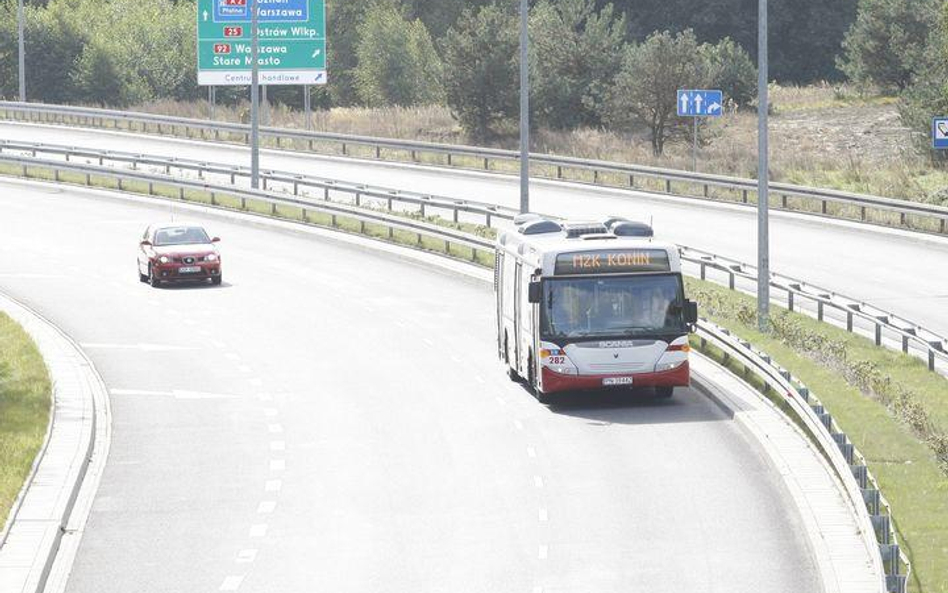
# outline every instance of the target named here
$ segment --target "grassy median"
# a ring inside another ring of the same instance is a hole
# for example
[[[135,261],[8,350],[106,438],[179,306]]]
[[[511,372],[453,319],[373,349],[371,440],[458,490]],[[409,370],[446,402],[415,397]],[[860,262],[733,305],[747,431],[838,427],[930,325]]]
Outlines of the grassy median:
[[[948,380],[927,370],[926,364],[916,358],[875,346],[871,341],[810,318],[775,307],[773,312],[774,330],[768,336],[756,331],[755,299],[710,283],[688,278],[688,294],[699,302],[704,316],[754,344],[805,383],[822,402],[863,455],[891,506],[901,545],[914,566],[909,589],[919,592],[948,592],[948,418]]]
[[[30,471],[34,459],[44,440],[50,412],[51,384],[44,362],[35,344],[20,326],[4,314],[0,312],[0,525],[5,524],[10,509]]]

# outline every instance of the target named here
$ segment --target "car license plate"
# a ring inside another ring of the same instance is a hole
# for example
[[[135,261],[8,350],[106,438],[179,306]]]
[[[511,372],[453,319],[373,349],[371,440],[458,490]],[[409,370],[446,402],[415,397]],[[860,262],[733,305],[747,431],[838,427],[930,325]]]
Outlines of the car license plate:
[[[602,384],[605,386],[632,385],[633,383],[633,377],[629,376],[624,377],[607,377],[602,380]]]
[[[197,266],[193,266],[187,267],[181,267],[178,269],[178,273],[181,274],[193,273],[197,273],[201,271],[201,267]]]

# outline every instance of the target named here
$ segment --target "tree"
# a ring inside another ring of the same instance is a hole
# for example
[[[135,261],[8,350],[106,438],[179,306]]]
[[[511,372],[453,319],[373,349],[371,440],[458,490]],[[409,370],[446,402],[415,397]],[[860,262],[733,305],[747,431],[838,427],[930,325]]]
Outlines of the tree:
[[[532,11],[530,26],[531,40],[531,96],[537,123],[555,128],[573,128],[581,125],[598,126],[601,122],[599,114],[605,94],[621,64],[626,25],[624,17],[617,17],[610,3],[596,13],[594,0],[542,0]]]
[[[928,37],[928,42],[911,82],[902,94],[900,102],[900,116],[904,124],[913,129],[918,148],[930,154],[934,162],[944,166],[948,157],[944,151],[936,151],[931,148],[932,118],[948,113],[948,5],[944,5],[937,23]]]
[[[449,30],[443,42],[444,68],[444,84],[448,106],[467,134],[476,142],[484,141],[496,133],[497,127],[516,118],[519,110],[519,44],[518,17],[511,10],[492,4],[476,10],[466,8],[454,27]]]
[[[355,74],[358,95],[368,106],[428,104],[438,102],[444,94],[441,84],[441,63],[427,30],[420,20],[408,21],[393,2],[382,1],[369,9],[362,24],[359,28],[360,38],[357,46],[358,64]]]
[[[651,35],[642,44],[631,46],[626,50],[621,68],[616,77],[615,83],[608,93],[603,114],[604,122],[615,129],[629,131],[642,124],[649,129],[653,154],[659,155],[663,154],[665,143],[673,135],[686,133],[688,126],[685,120],[677,117],[677,90],[684,88],[700,88],[707,80],[707,69],[698,43],[693,32],[688,30],[673,36],[667,31]]]
[[[726,37],[715,45],[707,44],[702,46],[702,58],[705,62],[706,74],[709,86],[722,90],[726,100],[732,103],[738,108],[749,105],[757,96],[757,69],[747,52],[730,38]]]
[[[857,17],[843,40],[844,55],[838,60],[840,69],[852,80],[864,84],[875,84],[888,91],[902,91],[907,87],[922,64],[930,31],[937,27],[938,13],[938,0],[859,0]]]

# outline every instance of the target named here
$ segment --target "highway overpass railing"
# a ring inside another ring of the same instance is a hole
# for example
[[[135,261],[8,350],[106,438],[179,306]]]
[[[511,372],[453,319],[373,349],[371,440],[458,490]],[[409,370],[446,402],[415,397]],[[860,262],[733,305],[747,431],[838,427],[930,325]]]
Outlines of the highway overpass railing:
[[[454,229],[360,206],[322,201],[270,190],[254,190],[229,184],[213,184],[203,180],[184,179],[166,174],[61,160],[52,160],[0,152],[0,166],[16,167],[23,176],[43,170],[50,172],[51,180],[62,181],[65,174],[88,186],[93,185],[93,180],[110,179],[118,189],[181,202],[188,198],[188,191],[208,197],[208,206],[254,211],[250,206],[251,201],[268,205],[260,214],[282,216],[281,208],[299,209],[301,222],[309,222],[309,214],[319,214],[329,218],[328,226],[337,227],[337,217],[358,221],[360,233],[366,234],[366,224],[384,228],[390,241],[396,231],[417,237],[415,244],[423,246],[423,238],[443,244],[445,254],[452,255],[451,246],[462,246],[470,251],[470,259],[476,261],[479,253],[491,253],[495,247],[492,240]],[[781,395],[801,422],[814,443],[824,454],[838,476],[866,537],[873,533],[886,577],[885,589],[891,593],[904,593],[910,563],[899,547],[888,504],[868,470],[865,461],[816,398],[808,389],[765,355],[723,329],[703,320],[698,325],[698,336],[705,345],[709,343],[759,377],[768,389]],[[711,269],[728,273],[733,289],[738,278],[749,279],[753,277],[749,267],[739,268],[728,260],[689,248],[682,248],[683,259],[704,268],[704,276]],[[350,192],[360,192],[368,197],[387,200],[391,193],[371,189],[350,187],[337,189]],[[852,311],[833,297],[820,298],[824,307]],[[172,194],[161,192],[161,188],[175,188]],[[463,209],[466,205],[460,202],[456,207]]]
[[[532,154],[530,175],[596,185],[749,205],[756,202],[757,180],[545,154]],[[509,173],[518,171],[519,155],[516,151],[265,127],[260,130],[262,140],[274,147],[335,155]],[[773,182],[770,186],[772,208],[941,234],[948,234],[948,207],[861,194]],[[173,135],[248,144],[250,127],[243,124],[92,108],[8,102],[0,102],[0,118],[8,120],[116,129],[142,133]]]

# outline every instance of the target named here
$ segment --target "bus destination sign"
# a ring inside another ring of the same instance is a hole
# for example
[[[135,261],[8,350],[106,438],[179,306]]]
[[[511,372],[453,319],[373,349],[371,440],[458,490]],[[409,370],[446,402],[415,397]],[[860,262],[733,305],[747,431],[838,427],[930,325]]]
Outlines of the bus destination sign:
[[[606,250],[570,253],[562,253],[557,256],[554,271],[555,275],[621,273],[650,272],[661,272],[670,270],[670,261],[666,251],[658,249],[624,249],[620,250]]]

